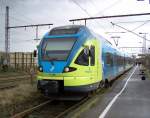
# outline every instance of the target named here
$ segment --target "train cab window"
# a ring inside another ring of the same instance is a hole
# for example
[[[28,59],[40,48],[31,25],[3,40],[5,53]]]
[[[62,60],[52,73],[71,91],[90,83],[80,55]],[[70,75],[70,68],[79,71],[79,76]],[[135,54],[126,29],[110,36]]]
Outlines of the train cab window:
[[[91,59],[90,57],[91,66],[94,66],[95,64],[95,47],[93,46],[91,46],[90,51],[90,55]]]
[[[110,53],[106,53],[106,64],[112,66],[113,66],[113,55]]]
[[[88,48],[84,48],[80,53],[76,60],[75,59],[75,64],[87,66],[89,65],[89,49]]]

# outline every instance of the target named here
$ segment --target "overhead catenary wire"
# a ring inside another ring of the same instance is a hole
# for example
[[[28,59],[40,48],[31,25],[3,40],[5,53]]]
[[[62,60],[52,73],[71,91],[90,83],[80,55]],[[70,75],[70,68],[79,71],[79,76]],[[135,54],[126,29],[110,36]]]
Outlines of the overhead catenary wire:
[[[21,17],[22,18],[15,17],[12,15],[10,15],[11,20],[14,20],[15,22],[15,20],[23,23],[26,22],[24,23],[30,24],[34,22],[35,21],[31,22],[32,21],[25,19],[27,18]]]
[[[36,21],[34,20],[29,17],[28,17],[22,13],[25,13],[26,11],[22,9],[23,10],[17,11],[19,10],[15,10],[15,8],[12,8],[11,11],[11,13],[16,15],[17,17],[18,15],[23,16],[21,17],[25,19],[23,20],[27,20],[25,21],[32,23]],[[14,0],[13,3],[15,6],[16,4],[16,2],[22,3],[16,0]],[[23,8],[27,7],[23,4],[22,5],[25,6]],[[12,3],[11,2],[11,4],[12,4]],[[20,11],[21,11],[21,12],[20,13]]]
[[[112,18],[123,17],[136,16],[149,15],[150,15],[150,13],[140,13],[136,14],[131,14],[119,15],[115,15],[107,16],[93,17],[83,18],[68,20],[71,22],[77,21],[88,20],[102,19]],[[143,38],[148,41],[150,41],[150,40],[147,39],[141,36],[134,32],[123,27],[112,22],[110,23],[114,26],[115,25],[133,34],[143,39]]]
[[[91,16],[86,9],[83,8],[79,3],[74,0],[71,0],[83,11],[90,17],[91,17]],[[102,26],[96,21],[95,22],[99,25],[105,30],[106,29]],[[85,20],[85,24],[86,26],[86,22]]]
[[[18,18],[11,15],[8,17],[12,18],[10,19],[16,21],[23,23],[24,23],[24,22],[28,24],[32,22],[26,21],[28,20]]]
[[[111,23],[111,24],[125,30],[141,38],[147,40],[145,41],[150,41],[150,40],[149,40],[144,37],[143,37],[136,33],[132,31],[121,26],[112,22]]]
[[[86,15],[90,16],[90,15],[87,11],[87,10],[82,7],[77,1],[73,0],[70,0],[73,2],[83,11],[87,14]]]
[[[14,10],[11,12],[16,14],[14,15],[19,15],[24,17],[21,18],[25,18],[23,19],[31,23],[36,22],[34,20],[28,17],[21,13]]]
[[[8,27],[9,29],[14,28],[22,28],[33,27],[46,26],[50,26],[54,24],[50,23],[48,24],[36,24],[26,25],[14,26],[10,26]]]
[[[95,7],[97,6],[92,2],[94,1],[90,0],[90,3]],[[106,23],[106,21],[107,20],[109,22],[111,22],[107,19],[105,20]],[[103,13],[100,14],[103,15]],[[103,20],[105,19],[100,19]],[[94,14],[94,16],[95,16],[95,15]]]
[[[129,21],[119,22],[115,22],[115,24],[123,24],[127,23],[127,24],[131,23],[135,23],[142,22],[150,21],[150,20],[140,20],[138,21]]]
[[[150,20],[148,21],[147,21],[136,27],[137,28],[132,29],[132,31],[134,31],[141,27],[150,22]]]
[[[104,16],[94,17],[89,17],[83,18],[73,19],[69,20],[70,22],[75,21],[89,20],[102,19],[115,18],[121,17],[119,18],[123,17],[127,17],[136,16],[141,16],[150,15],[150,13],[138,13],[136,14],[131,14],[117,15]]]
[[[119,4],[119,3],[123,1],[124,0],[118,0],[114,2],[113,3],[106,7],[102,10],[97,13],[96,15],[100,14],[104,14],[102,13],[107,11],[113,7]]]
[[[27,40],[21,40],[10,42],[13,43],[24,43],[24,42],[28,43],[35,42],[33,39],[29,39]],[[16,37],[15,39],[17,39]]]

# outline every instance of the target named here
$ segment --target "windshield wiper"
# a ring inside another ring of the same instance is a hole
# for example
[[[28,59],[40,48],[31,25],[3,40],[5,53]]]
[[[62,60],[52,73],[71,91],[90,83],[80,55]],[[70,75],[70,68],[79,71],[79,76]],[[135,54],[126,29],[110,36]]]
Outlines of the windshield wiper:
[[[49,61],[57,61],[57,58],[50,58]],[[48,57],[49,57],[49,56],[48,55]]]

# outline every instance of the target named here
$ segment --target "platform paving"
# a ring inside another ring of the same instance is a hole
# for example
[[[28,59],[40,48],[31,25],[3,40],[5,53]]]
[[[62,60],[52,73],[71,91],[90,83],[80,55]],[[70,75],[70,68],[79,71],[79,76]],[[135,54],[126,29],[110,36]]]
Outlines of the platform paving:
[[[101,95],[99,96],[100,100],[93,106],[89,109],[85,111],[80,114],[79,118],[150,118],[150,78],[146,78],[146,80],[141,80],[141,72],[139,71],[139,67],[136,67],[136,70],[134,67],[128,74],[127,73],[124,79],[120,79],[115,82],[112,87],[108,92],[103,95]],[[108,106],[112,101],[117,94],[121,91],[128,79],[134,70],[135,69],[135,71],[129,80],[127,84],[127,85],[123,91],[112,104],[109,110],[108,111]],[[105,110],[106,113],[103,117],[102,114]]]

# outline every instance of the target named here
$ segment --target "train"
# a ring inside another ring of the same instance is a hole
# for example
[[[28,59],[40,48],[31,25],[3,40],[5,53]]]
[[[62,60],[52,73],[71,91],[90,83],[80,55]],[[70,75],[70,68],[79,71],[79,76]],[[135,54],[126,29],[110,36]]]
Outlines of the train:
[[[111,81],[115,79],[115,78],[129,69],[133,67],[134,63],[133,57],[127,53],[121,51],[115,47],[106,39],[102,36],[95,33],[87,27],[83,25],[68,25],[66,26],[62,26],[53,28],[48,32],[44,36],[41,41],[38,47],[38,66],[37,83],[37,87],[43,94],[47,96],[57,94],[69,92],[74,94],[79,93],[88,93],[96,90],[99,88],[108,87]]]

